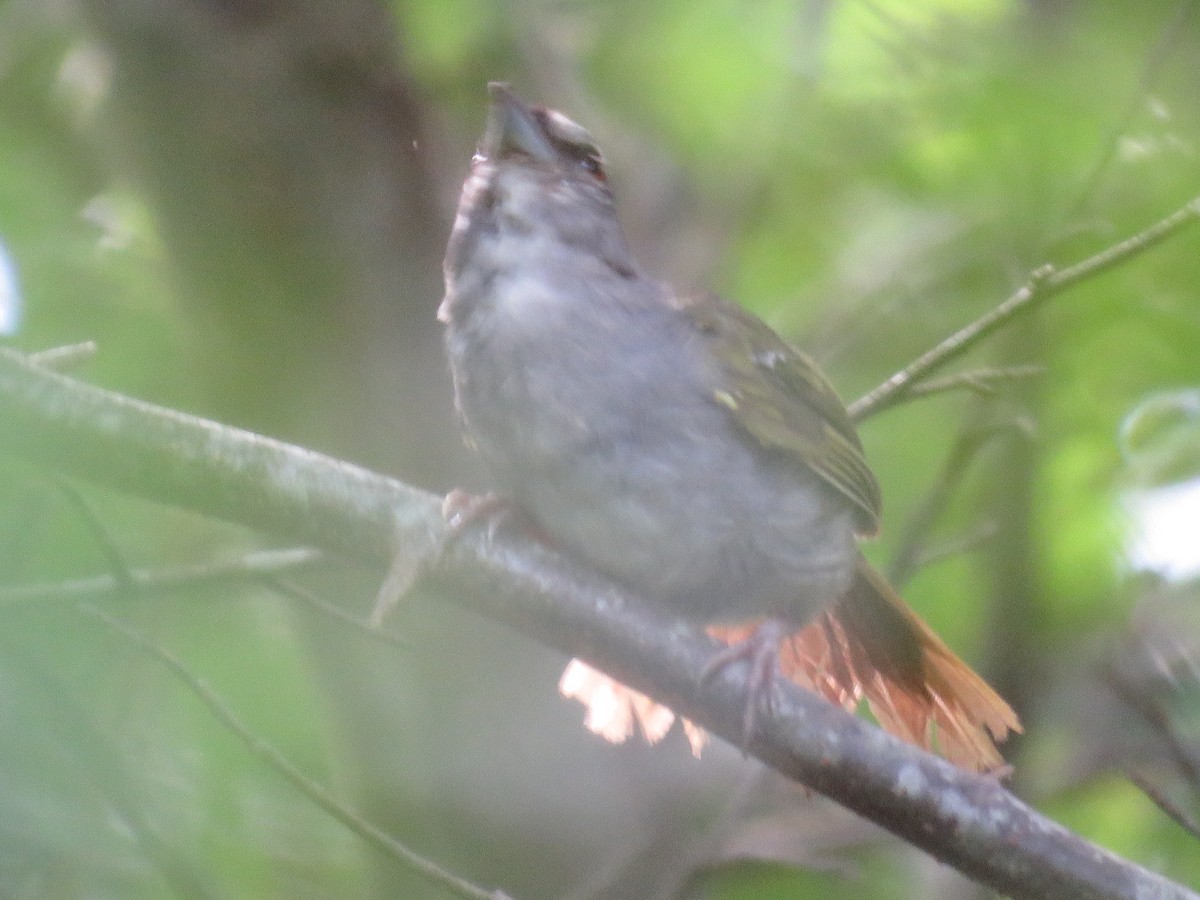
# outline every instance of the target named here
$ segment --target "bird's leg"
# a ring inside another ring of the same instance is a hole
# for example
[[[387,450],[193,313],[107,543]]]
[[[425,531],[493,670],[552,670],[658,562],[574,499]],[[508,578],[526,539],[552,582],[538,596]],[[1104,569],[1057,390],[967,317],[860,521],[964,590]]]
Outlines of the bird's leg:
[[[380,627],[384,618],[400,601],[423,575],[438,564],[450,543],[457,539],[470,525],[488,518],[488,539],[492,538],[499,523],[512,510],[511,503],[493,494],[474,495],[455,488],[447,494],[442,503],[442,515],[446,525],[430,535],[430,543],[424,547],[414,550],[410,542],[397,542],[388,571],[379,589],[369,621],[373,627]]]
[[[717,652],[705,666],[701,678],[702,682],[706,682],[731,664],[744,661],[750,665],[746,680],[746,701],[744,713],[741,749],[745,753],[756,732],[760,710],[770,714],[774,706],[776,686],[775,679],[779,666],[780,645],[795,629],[795,624],[778,618],[767,618],[748,637]]]
[[[477,495],[455,488],[446,495],[442,504],[442,515],[448,526],[443,536],[442,549],[452,541],[458,538],[467,527],[484,519],[488,519],[488,538],[493,538],[497,525],[513,510],[510,502],[491,492]]]

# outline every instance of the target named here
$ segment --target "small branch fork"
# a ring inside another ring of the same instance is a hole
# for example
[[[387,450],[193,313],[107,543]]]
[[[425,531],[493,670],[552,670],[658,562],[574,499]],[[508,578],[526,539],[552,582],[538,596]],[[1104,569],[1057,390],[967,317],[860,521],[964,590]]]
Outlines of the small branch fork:
[[[1182,231],[1200,218],[1200,197],[1196,197],[1179,209],[1142,231],[1076,264],[1060,269],[1047,265],[1034,271],[1024,285],[990,311],[945,339],[848,406],[852,419],[860,421],[894,406],[913,393],[919,382],[948,363],[960,357],[999,328],[1044,301],[1143,253]]]
[[[415,559],[437,554],[447,530],[439,497],[320,454],[83,384],[0,347],[0,451],[25,457],[58,472],[265,531],[328,553],[383,565],[393,559],[397,545],[409,547]],[[749,751],[768,765],[839,802],[986,885],[1015,897],[1068,896],[1090,900],[1142,897],[1200,899],[1200,895],[1089,843],[1032,810],[992,778],[970,774],[900,741],[796,687],[780,683],[778,700],[763,717]],[[596,666],[736,744],[741,735],[745,688],[742,667],[731,667],[706,682],[700,678],[715,645],[705,636],[623,595],[618,589],[514,530],[501,529],[494,537],[470,527],[438,555],[428,576],[449,598]],[[1032,305],[1148,250],[1200,218],[1200,197],[1150,228],[1076,265],[1059,270],[1043,269],[993,311],[936,346],[854,404],[859,419],[900,403],[925,378]],[[196,689],[204,686],[157,647],[144,647],[188,683],[226,725],[262,749],[228,711]],[[344,822],[344,808],[300,781],[297,786]],[[356,827],[365,840],[383,848],[392,839]],[[138,583],[143,574],[127,569],[109,580]],[[259,753],[290,779],[288,761]],[[463,896],[502,897],[468,885]],[[116,621],[108,624],[136,644],[140,640]]]

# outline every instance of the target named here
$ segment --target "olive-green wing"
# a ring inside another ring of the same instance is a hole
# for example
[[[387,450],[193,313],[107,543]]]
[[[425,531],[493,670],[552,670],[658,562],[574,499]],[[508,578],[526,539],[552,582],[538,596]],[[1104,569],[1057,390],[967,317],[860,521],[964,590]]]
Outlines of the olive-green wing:
[[[737,306],[712,295],[687,300],[679,305],[709,343],[723,376],[713,388],[713,400],[729,409],[735,422],[763,446],[812,469],[856,505],[859,531],[871,535],[878,529],[881,500],[878,484],[866,461],[858,435],[842,401],[815,363],[775,334],[764,322]]]

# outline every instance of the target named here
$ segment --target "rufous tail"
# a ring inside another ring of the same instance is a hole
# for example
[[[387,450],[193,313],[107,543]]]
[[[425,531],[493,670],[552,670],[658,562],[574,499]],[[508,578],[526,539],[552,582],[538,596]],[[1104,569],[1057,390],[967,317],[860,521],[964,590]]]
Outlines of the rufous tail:
[[[938,752],[962,768],[993,773],[1005,768],[995,743],[1022,728],[1012,708],[909,608],[885,579],[861,558],[849,592],[813,621],[784,640],[778,650],[778,673],[852,711],[864,700],[882,727],[908,742]],[[676,717],[670,709],[574,659],[560,680],[560,691],[588,707],[587,728],[618,744],[639,730],[651,744],[664,737]],[[731,645],[752,638],[760,620],[732,626],[712,626],[707,630],[715,639]],[[685,719],[684,728],[694,754],[699,755],[708,735]]]
[[[1022,728],[1012,708],[926,625],[882,576],[861,557],[851,589],[824,614],[782,644],[779,663],[780,673],[852,710],[863,698],[883,728],[907,741],[938,752],[959,766],[978,771],[995,771],[1005,765],[994,743]]]

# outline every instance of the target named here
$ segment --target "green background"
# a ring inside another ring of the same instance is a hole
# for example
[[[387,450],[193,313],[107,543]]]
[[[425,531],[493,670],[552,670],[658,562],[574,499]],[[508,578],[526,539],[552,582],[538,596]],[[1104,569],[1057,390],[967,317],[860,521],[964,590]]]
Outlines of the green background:
[[[684,288],[711,287],[749,307],[818,358],[848,400],[866,391],[940,338],[1003,300],[1043,263],[1071,264],[1152,223],[1200,193],[1200,11],[1193,2],[1005,2],[990,0],[547,2],[246,0],[96,0],[51,4],[0,3],[0,242],[15,267],[22,322],[5,340],[28,351],[94,339],[99,351],[71,371],[95,383],[349,458],[436,491],[487,486],[456,434],[437,321],[442,248],[485,111],[485,82],[498,79],[586,124],[605,149],[623,220],[645,266]],[[1200,474],[1200,228],[1063,294],[984,344],[960,368],[1037,364],[1039,376],[912,402],[867,421],[861,434],[885,495],[885,532],[867,551],[884,568],[898,563],[908,600],[1019,709],[1028,733],[1006,747],[1018,794],[1092,841],[1200,888],[1200,844],[1127,779],[1131,771],[1192,817],[1200,816],[1200,622],[1195,584],[1134,570],[1137,498]],[[976,897],[979,888],[847,813],[770,777],[723,745],[694,762],[677,734],[658,748],[606,746],[580,728],[580,710],[555,695],[558,655],[421,593],[388,621],[405,646],[380,643],[280,593],[249,583],[97,599],[185,663],[264,739],[396,837],[461,875],[519,898]],[[73,898],[445,896],[369,850],[258,760],[158,663],[60,600],[0,604],[0,896]],[[108,573],[114,547],[131,566],[162,568],[236,557],[273,539],[56,478],[28,463],[0,458],[0,586]],[[332,566],[301,579],[327,600],[365,617],[382,573]],[[1200,517],[1176,505],[1173,533],[1196,562]]]

